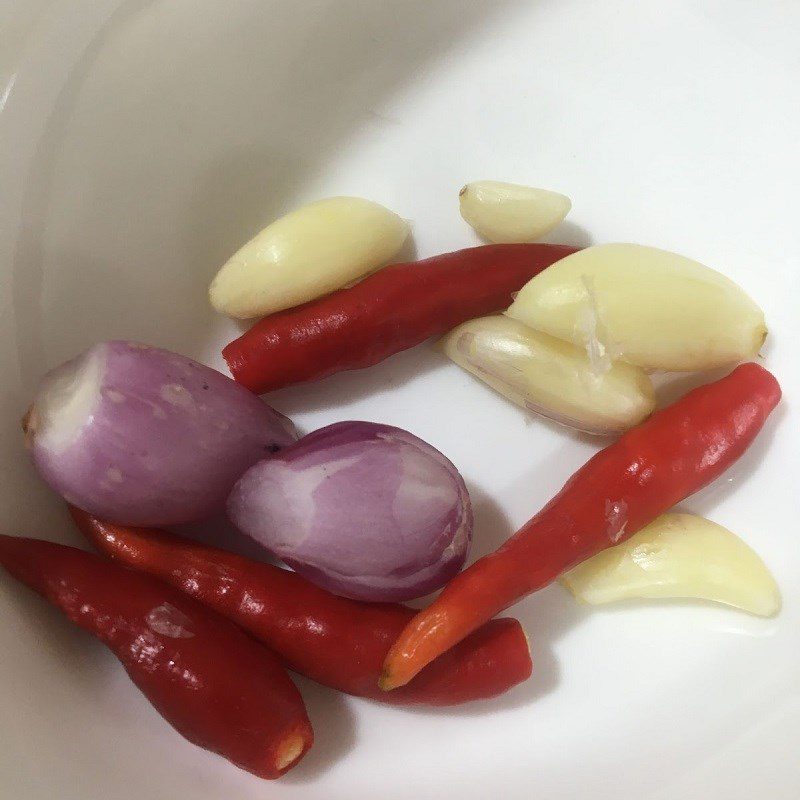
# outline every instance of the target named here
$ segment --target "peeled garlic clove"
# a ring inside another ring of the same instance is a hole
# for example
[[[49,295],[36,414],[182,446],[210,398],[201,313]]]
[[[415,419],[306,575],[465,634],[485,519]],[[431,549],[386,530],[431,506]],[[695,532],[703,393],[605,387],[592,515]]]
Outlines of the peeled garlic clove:
[[[525,284],[506,314],[538,329],[587,349],[603,351],[649,370],[689,371],[711,369],[755,357],[767,333],[762,310],[733,282],[714,270],[674,253],[634,244],[607,244],[584,249],[557,262]]]
[[[710,600],[739,608],[760,616],[774,616],[781,607],[780,593],[774,578],[758,555],[738,537],[723,527],[701,517],[682,513],[670,513],[661,516],[626,541],[594,556],[565,574],[561,580],[579,600],[595,605],[631,598],[693,598]]]
[[[565,218],[571,207],[571,202],[568,197],[548,190],[494,181],[479,181],[468,184],[461,189],[459,196],[461,215],[483,238],[496,243],[532,242],[542,237],[554,228]]]
[[[523,408],[534,411],[565,425],[595,434],[619,433],[637,424],[651,414],[655,406],[654,392],[649,378],[641,369],[625,363],[614,363],[604,372],[596,371],[586,353],[573,345],[532,329],[517,321],[503,316],[489,316],[464,323],[443,338],[441,345],[445,353],[456,363]]]
[[[243,319],[264,315],[301,304],[336,290],[380,267],[399,251],[408,234],[409,224],[393,212],[372,201],[353,197],[333,197],[306,205],[276,220],[240,249],[218,272],[209,289],[210,302],[216,310],[228,316]]]

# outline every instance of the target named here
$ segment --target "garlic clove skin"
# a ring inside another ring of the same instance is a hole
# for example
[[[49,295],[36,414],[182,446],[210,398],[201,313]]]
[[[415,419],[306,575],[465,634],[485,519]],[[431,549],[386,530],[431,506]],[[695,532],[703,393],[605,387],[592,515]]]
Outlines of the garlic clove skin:
[[[648,376],[639,368],[620,362],[612,364],[605,371],[598,371],[585,352],[571,344],[531,329],[517,321],[501,315],[472,320],[456,328],[441,340],[441,348],[454,362],[521,407],[573,428],[597,435],[618,434],[640,423],[653,412],[655,405],[654,391]]]
[[[669,513],[661,516],[625,541],[596,555],[564,574],[561,580],[577,599],[591,605],[600,605],[632,598],[685,599],[703,599],[731,606],[759,616],[770,617],[778,613],[781,606],[781,596],[776,581],[760,557],[742,540],[724,527],[698,516],[682,513]]]

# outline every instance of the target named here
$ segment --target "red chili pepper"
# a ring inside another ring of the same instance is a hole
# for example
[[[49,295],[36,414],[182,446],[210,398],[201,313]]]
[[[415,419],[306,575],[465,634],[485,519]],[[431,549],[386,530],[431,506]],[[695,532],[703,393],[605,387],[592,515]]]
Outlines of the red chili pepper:
[[[103,522],[82,511],[69,508],[79,528],[102,553],[166,581],[228,617],[279,654],[292,669],[330,687],[352,694],[398,704],[451,705],[494,696],[528,678],[532,670],[527,641],[517,620],[495,619],[460,643],[401,690],[388,695],[377,687],[381,666],[391,644],[414,615],[414,611],[400,604],[369,604],[341,598],[314,585],[293,572],[250,560],[158,530],[130,528]]]
[[[515,292],[546,267],[574,252],[578,248],[549,244],[500,244],[481,246],[444,254],[419,262],[390,265],[353,286],[304,305],[268,316],[226,347],[222,353],[235,379],[258,394],[296,383],[316,380],[341,371],[367,367],[451,329],[467,320],[509,307]]]
[[[743,454],[782,395],[775,377],[755,363],[740,365],[728,377],[692,391],[670,407],[660,411],[589,460],[566,484],[559,494],[493,554],[483,558],[453,579],[431,606],[417,614],[394,643],[385,663],[381,686],[387,690],[404,684],[424,667],[481,624],[526,595],[545,586],[574,565],[627,538],[680,501],[714,480]]]
[[[0,563],[8,572],[59,608],[71,621],[97,637],[113,651],[135,683],[161,715],[187,739],[204,748],[218,753],[238,766],[263,778],[277,778],[300,760],[314,740],[302,698],[276,656],[221,617],[170,586],[84,551],[49,542],[0,535]]]

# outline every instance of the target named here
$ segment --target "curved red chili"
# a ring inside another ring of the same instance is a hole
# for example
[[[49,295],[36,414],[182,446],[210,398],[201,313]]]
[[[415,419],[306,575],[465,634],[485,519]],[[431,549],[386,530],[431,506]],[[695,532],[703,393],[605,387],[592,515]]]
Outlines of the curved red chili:
[[[268,316],[224,348],[223,355],[235,379],[258,394],[296,383],[315,380],[343,371],[367,367],[451,329],[464,321],[509,307],[513,293],[548,266],[578,249],[558,244],[487,244],[437,256],[423,261],[388,266],[351,287],[306,304]]]
[[[72,622],[97,637],[113,651],[135,683],[161,715],[187,739],[204,748],[220,754],[238,766],[263,778],[277,778],[298,762],[313,743],[313,734],[302,699],[278,658],[225,619],[166,584],[86,552],[50,542],[0,535],[0,566],[60,609]]]
[[[481,559],[451,581],[437,599],[410,622],[389,652],[380,684],[387,690],[408,683],[420,670],[489,619],[518,600],[556,579],[560,574],[602,550],[625,539],[677,503],[714,480],[745,452],[780,399],[781,391],[776,379],[758,364],[741,364],[728,377],[694,390],[669,407],[662,410],[590,459],[567,483],[559,494],[494,553]]]
[[[395,704],[452,705],[497,695],[529,677],[532,667],[526,639],[516,619],[494,619],[460,643],[401,690],[388,694],[378,688],[379,673],[390,646],[415,613],[401,604],[369,604],[341,598],[314,585],[294,572],[251,560],[158,530],[130,528],[103,522],[82,511],[70,507],[73,519],[90,542],[106,555],[166,581],[223,614],[272,648],[290,668],[330,687],[352,694]]]

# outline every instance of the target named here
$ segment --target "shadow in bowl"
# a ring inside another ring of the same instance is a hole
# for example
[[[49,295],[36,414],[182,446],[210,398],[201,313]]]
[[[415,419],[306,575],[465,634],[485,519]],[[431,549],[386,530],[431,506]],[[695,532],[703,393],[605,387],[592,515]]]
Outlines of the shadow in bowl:
[[[590,232],[582,226],[567,220],[559,225],[546,236],[539,240],[545,243],[561,244],[570,245],[575,247],[584,248],[591,246],[594,242]]]
[[[223,513],[212,519],[194,523],[171,526],[170,530],[177,534],[213,547],[234,553],[240,556],[257,561],[278,564],[267,551],[254,540],[237,529],[229,519]]]
[[[679,373],[654,373],[651,377],[654,386],[658,408],[663,408],[676,402],[689,392],[699,387],[716,381],[728,375],[732,370],[732,366],[728,366],[705,372]]]

